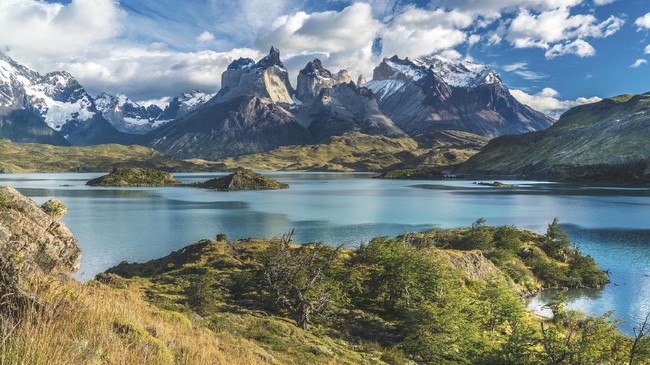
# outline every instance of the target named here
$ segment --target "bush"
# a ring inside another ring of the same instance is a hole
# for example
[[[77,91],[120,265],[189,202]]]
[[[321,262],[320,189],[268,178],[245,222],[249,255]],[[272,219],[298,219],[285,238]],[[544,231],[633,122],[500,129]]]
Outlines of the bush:
[[[227,235],[224,233],[220,233],[216,235],[216,240],[219,242],[226,242],[227,240]]]
[[[56,199],[51,199],[44,203],[41,207],[46,213],[55,219],[59,219],[64,216],[68,212],[68,208],[65,204],[60,201]]]
[[[10,196],[5,195],[4,190],[6,189],[3,187],[1,188],[0,189],[0,211],[6,210],[10,207],[11,201],[9,197]]]

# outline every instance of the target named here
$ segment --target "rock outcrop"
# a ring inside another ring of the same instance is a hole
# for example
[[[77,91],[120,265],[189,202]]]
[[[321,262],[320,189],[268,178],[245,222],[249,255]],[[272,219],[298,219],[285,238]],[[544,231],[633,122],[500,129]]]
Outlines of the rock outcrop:
[[[171,173],[163,171],[152,169],[132,167],[121,167],[113,169],[111,173],[89,181],[85,184],[91,186],[116,187],[153,187],[172,186],[181,185],[180,181],[176,180]]]
[[[10,268],[14,275],[14,279],[21,279],[30,274],[59,274],[70,275],[79,269],[81,252],[76,240],[66,226],[58,220],[66,212],[62,203],[51,201],[45,204],[45,209],[41,208],[33,201],[11,187],[0,187],[0,258],[0,265],[4,269]]]
[[[255,190],[269,190],[286,189],[290,185],[279,182],[249,170],[239,170],[227,176],[219,178],[215,178],[202,183],[193,184],[192,186],[200,187],[208,189],[224,191]]]

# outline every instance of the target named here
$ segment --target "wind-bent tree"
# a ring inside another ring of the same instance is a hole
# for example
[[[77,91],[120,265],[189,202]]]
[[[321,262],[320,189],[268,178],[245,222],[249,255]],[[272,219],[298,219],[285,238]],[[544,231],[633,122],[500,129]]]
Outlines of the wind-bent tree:
[[[320,243],[295,247],[292,243],[293,231],[272,244],[263,254],[260,275],[262,290],[269,295],[274,304],[278,309],[287,311],[299,327],[306,329],[312,322],[314,317],[324,313],[330,308],[345,300],[345,295],[339,280],[336,280],[333,269],[335,262],[339,257],[340,249],[327,246]]]

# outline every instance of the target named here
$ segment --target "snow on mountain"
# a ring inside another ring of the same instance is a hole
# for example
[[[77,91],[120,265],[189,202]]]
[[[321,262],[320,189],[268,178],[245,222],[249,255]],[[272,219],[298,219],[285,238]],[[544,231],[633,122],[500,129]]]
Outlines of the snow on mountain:
[[[454,61],[438,55],[430,57],[426,57],[415,61],[421,64],[430,67],[434,73],[449,85],[455,87],[476,87],[483,84],[495,84],[502,85],[500,77],[492,70],[488,67],[474,62],[470,60],[466,60]]]
[[[83,88],[69,73],[61,71],[49,73],[43,76],[35,71],[17,63],[4,54],[0,54],[0,107],[8,109],[22,108],[36,110],[50,127],[59,132],[66,123],[87,121],[95,116],[97,112],[92,99]]]
[[[154,122],[155,128],[172,120],[183,117],[196,109],[214,97],[215,94],[198,91],[195,90],[191,92],[182,94],[172,99],[165,108],[160,117]]]
[[[154,128],[154,122],[160,118],[162,111],[159,107],[149,108],[142,106],[131,100],[124,94],[111,95],[106,93],[101,93],[95,100],[98,109],[114,128],[123,133],[136,134],[143,134]]]
[[[506,134],[515,134],[544,129],[552,124],[552,119],[519,103],[511,94],[498,75],[488,67],[469,60],[452,60],[439,56],[434,56],[411,60],[394,57],[384,59],[374,70],[373,79],[363,85],[373,91],[377,98],[380,110],[390,118],[401,128],[409,134],[421,133],[429,129],[449,129],[466,131],[487,136],[498,136]]]

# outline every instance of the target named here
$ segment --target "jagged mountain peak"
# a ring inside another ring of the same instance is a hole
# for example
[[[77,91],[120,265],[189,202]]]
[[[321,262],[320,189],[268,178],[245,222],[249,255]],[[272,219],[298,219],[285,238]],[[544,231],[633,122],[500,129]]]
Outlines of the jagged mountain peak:
[[[270,50],[268,55],[263,58],[255,64],[255,67],[261,69],[265,69],[273,66],[277,66],[283,69],[285,68],[281,60],[280,55],[280,50],[272,46]]]
[[[315,59],[312,61],[308,62],[304,68],[299,73],[309,76],[324,77],[331,78],[332,76],[331,72],[323,67],[322,63],[319,59]]]
[[[249,58],[244,58],[242,57],[230,63],[227,68],[229,70],[236,70],[247,69],[252,67],[255,65],[255,61],[253,59]]]
[[[241,58],[232,62],[222,74],[221,89],[217,95],[212,101],[214,103],[221,103],[242,95],[267,98],[277,103],[294,104],[292,99],[293,89],[289,81],[288,71],[285,69],[280,57],[280,52],[277,48],[272,47],[268,55],[264,57],[256,63],[252,64],[253,60],[245,58]]]
[[[295,97],[302,102],[309,102],[316,98],[323,89],[330,88],[340,83],[348,83],[352,82],[349,72],[345,70],[341,70],[335,74],[331,72],[324,67],[319,59],[315,59],[312,61],[308,62],[304,68],[299,72]]]

